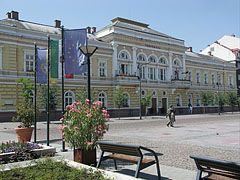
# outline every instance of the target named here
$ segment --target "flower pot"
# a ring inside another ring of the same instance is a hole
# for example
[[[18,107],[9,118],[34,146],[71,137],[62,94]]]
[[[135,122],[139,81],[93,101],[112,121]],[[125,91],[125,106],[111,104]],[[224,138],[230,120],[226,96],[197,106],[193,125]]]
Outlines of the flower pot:
[[[88,165],[92,165],[96,166],[96,149],[89,150],[75,149],[74,150],[74,161],[77,162]]]
[[[14,128],[15,132],[16,132],[17,136],[19,142],[30,141],[31,139],[32,134],[33,130],[33,127],[29,127],[31,128]]]

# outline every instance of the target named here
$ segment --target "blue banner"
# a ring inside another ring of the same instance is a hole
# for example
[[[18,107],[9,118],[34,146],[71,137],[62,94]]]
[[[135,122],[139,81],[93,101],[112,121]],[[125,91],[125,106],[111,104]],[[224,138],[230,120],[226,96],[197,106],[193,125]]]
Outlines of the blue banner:
[[[70,74],[77,75],[82,74],[87,72],[87,65],[85,56],[82,54],[79,48],[79,47],[88,45],[87,44],[87,36],[86,29],[78,29],[74,30],[64,30],[64,49],[65,69],[65,74]]]
[[[37,83],[43,84],[47,84],[47,70],[48,66],[47,61],[47,50],[46,48],[44,49],[37,49],[38,58],[37,59]]]

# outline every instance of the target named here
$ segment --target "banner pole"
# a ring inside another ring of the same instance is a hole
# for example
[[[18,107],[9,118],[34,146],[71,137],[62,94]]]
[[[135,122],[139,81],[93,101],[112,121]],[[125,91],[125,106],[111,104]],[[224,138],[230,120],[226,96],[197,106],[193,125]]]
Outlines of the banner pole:
[[[64,26],[62,26],[61,30],[62,28],[62,56],[61,60],[62,62],[61,61],[62,65],[61,63],[62,70],[61,68],[62,72],[62,117],[64,117],[65,110],[64,101],[64,61],[65,63],[64,54],[64,47],[65,49],[64,44]],[[64,152],[68,150],[65,149],[65,143],[63,135],[62,136],[62,150],[60,151]],[[62,124],[63,126],[63,121]]]
[[[49,146],[49,126],[50,122],[49,117],[49,98],[50,100],[49,95],[49,77],[50,61],[50,51],[49,53],[50,49],[50,36],[48,36],[48,60],[47,65],[48,63],[47,72],[47,146]]]
[[[38,44],[34,43],[35,49],[35,66],[34,81],[34,143],[36,143],[37,129],[37,103],[36,99],[37,93],[36,89],[37,79],[36,77],[37,73],[36,75],[37,71],[37,56],[38,58],[37,51],[37,45]]]

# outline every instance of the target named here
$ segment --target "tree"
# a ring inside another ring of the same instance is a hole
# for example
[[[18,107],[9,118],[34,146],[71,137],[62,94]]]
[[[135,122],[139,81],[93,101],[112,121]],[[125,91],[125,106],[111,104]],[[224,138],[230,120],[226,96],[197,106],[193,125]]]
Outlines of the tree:
[[[114,99],[114,103],[119,109],[118,114],[119,120],[120,118],[120,108],[123,107],[124,103],[126,100],[126,96],[124,96],[123,91],[120,87],[119,90],[118,88],[115,92]]]
[[[32,103],[31,99],[32,95],[32,90],[33,92],[34,87],[33,83],[30,82],[30,78],[18,78],[20,79],[16,80],[17,83],[21,83],[23,85],[21,89],[22,91],[23,92],[19,95],[22,96],[24,98],[24,100],[23,98],[24,103]]]
[[[147,108],[150,104],[151,102],[151,100],[153,96],[152,94],[150,94],[146,95],[145,97],[143,97],[141,101],[142,105],[144,105],[145,109],[146,107],[145,116],[146,116],[148,111]]]
[[[237,93],[230,92],[228,93],[227,94],[227,98],[226,96],[227,102],[230,106],[231,104],[232,110],[232,114],[233,112],[233,110],[234,106],[238,104],[238,100]]]
[[[205,106],[212,105],[214,104],[214,97],[212,92],[201,92],[200,95],[201,103],[204,107],[204,114],[205,112]]]
[[[51,85],[49,89],[49,109],[54,110],[56,109],[57,103],[57,86],[55,85]],[[45,85],[41,84],[39,90],[40,94],[41,92],[40,100],[40,104],[45,107],[46,110],[47,108],[48,94],[47,89],[47,85]]]
[[[226,97],[224,93],[220,93],[219,91],[219,96],[217,92],[217,94],[215,94],[216,103],[214,104],[218,104],[216,105],[220,106],[221,110],[223,110],[223,106],[225,105],[226,101]]]

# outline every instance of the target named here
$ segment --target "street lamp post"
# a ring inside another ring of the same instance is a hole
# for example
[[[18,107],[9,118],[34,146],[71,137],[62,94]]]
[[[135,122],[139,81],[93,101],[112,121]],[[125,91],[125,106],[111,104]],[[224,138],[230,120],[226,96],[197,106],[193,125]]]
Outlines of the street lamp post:
[[[141,98],[141,80],[140,71],[140,67],[139,69],[139,100],[140,106],[139,104],[139,109],[140,113],[139,111],[140,121],[142,118],[142,111]]]
[[[98,48],[99,47],[91,46],[83,46],[79,48],[81,49],[80,50],[87,58],[88,71],[87,86],[87,97],[91,103],[91,99],[90,86],[91,88],[90,82],[91,84],[90,77],[90,58],[95,52]]]
[[[218,115],[220,115],[220,96],[219,85],[220,85],[217,81],[216,85],[218,86]]]

